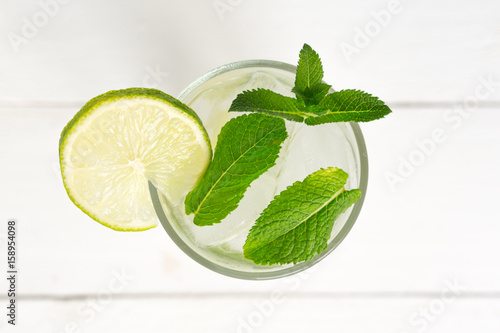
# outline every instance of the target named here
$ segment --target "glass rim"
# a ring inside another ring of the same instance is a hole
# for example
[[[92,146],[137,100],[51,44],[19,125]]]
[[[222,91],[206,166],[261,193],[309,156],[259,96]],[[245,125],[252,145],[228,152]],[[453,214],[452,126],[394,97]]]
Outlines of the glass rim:
[[[319,262],[331,253],[344,239],[352,228],[360,213],[366,194],[368,179],[368,159],[365,141],[359,124],[351,122],[346,124],[351,127],[358,147],[360,173],[359,188],[361,190],[362,196],[356,201],[346,222],[339,232],[329,243],[327,249],[308,261],[299,263],[279,270],[258,272],[251,272],[232,269],[218,264],[207,259],[194,250],[181,238],[170,224],[162,208],[157,188],[149,181],[149,189],[153,205],[161,224],[169,236],[180,249],[191,258],[203,266],[217,273],[231,277],[247,280],[267,280],[280,278],[292,275],[300,272],[311,267]],[[186,96],[203,83],[215,77],[224,73],[239,69],[248,68],[273,68],[287,71],[292,73],[296,73],[296,66],[286,63],[270,60],[259,60],[245,60],[229,63],[218,67],[206,73],[191,83],[180,93],[178,98],[181,102]]]
[[[248,68],[259,67],[272,68],[279,69],[294,73],[296,72],[296,66],[290,64],[272,60],[256,59],[251,60],[244,60],[225,64],[215,68],[204,74],[191,83],[185,88],[181,92],[177,98],[181,101],[192,91],[205,82],[215,77],[228,72],[239,69]]]

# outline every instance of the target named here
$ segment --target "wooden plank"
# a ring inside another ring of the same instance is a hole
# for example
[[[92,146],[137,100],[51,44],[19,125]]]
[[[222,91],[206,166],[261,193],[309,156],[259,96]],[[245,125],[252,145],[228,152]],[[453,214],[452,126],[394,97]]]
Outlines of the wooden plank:
[[[500,18],[497,2],[487,0],[473,1],[444,1],[437,5],[429,1],[389,0],[337,2],[315,0],[305,7],[301,1],[194,1],[152,1],[146,6],[136,2],[107,1],[105,5],[95,1],[71,2],[53,8],[53,16],[49,18],[37,0],[22,2],[1,2],[0,30],[4,36],[0,41],[0,70],[3,78],[0,82],[0,102],[17,101],[85,101],[105,91],[134,86],[153,86],[175,95],[191,82],[209,70],[226,63],[246,59],[272,59],[296,64],[298,52],[304,42],[311,44],[323,58],[327,81],[337,89],[352,88],[364,89],[389,101],[405,102],[438,101],[459,101],[470,94],[481,78],[493,75],[496,83],[500,78],[498,63],[500,40],[497,22]],[[500,101],[499,85],[490,100]],[[120,15],[107,15],[118,8]]]
[[[455,298],[444,301],[441,296],[404,299],[386,299],[380,298],[366,299],[307,297],[276,292],[274,296],[270,294],[245,297],[234,296],[209,298],[187,297],[181,298],[125,299],[100,293],[81,300],[65,301],[47,300],[21,301],[18,310],[18,324],[14,329],[1,320],[0,329],[4,332],[36,332],[40,333],[97,332],[117,331],[126,333],[131,332],[165,332],[174,333],[217,332],[255,333],[274,332],[303,332],[313,330],[319,332],[343,332],[350,333],[373,332],[415,333],[420,332],[445,332],[468,333],[472,331],[485,332],[498,332],[500,328],[500,300],[494,299]]]
[[[348,237],[334,253],[318,265],[317,269],[303,286],[304,291],[387,291],[414,292],[439,290],[445,280],[457,279],[471,291],[499,291],[500,272],[494,263],[500,246],[495,237],[499,230],[495,191],[500,185],[500,177],[494,169],[500,161],[497,145],[500,135],[491,127],[500,122],[500,115],[496,109],[477,109],[455,129],[455,122],[445,122],[446,109],[401,109],[385,119],[362,125],[368,148],[370,164],[370,177],[367,198],[359,219]],[[137,279],[129,291],[134,293],[153,292],[203,292],[209,286],[212,291],[252,290],[262,292],[287,282],[283,280],[253,283],[220,276],[195,263],[177,248],[161,228],[139,233],[119,233],[106,228],[93,221],[75,207],[67,197],[57,167],[59,133],[75,111],[67,109],[15,109],[0,111],[2,171],[0,175],[1,221],[14,217],[19,220],[19,257],[21,268],[20,286],[23,293],[66,295],[93,292],[110,274],[123,271]],[[446,139],[438,144],[410,174],[392,187],[387,178],[388,172],[398,175],[401,161],[422,150],[417,142],[427,142],[438,127],[444,131]]]

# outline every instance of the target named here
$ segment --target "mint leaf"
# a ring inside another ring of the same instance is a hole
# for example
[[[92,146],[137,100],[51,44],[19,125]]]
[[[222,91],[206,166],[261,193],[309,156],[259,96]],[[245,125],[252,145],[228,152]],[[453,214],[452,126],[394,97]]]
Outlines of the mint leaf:
[[[304,44],[300,52],[299,57],[295,80],[295,85],[292,90],[296,95],[296,96],[304,101],[305,105],[313,105],[319,103],[328,92],[331,86],[324,83],[322,81],[324,73],[320,57],[308,44]]]
[[[321,83],[309,88],[307,88],[303,91],[300,91],[295,88],[296,87],[292,88],[292,92],[294,92],[298,99],[303,100],[305,105],[314,105],[319,103],[324,97],[328,92],[330,90],[331,86],[324,83]]]
[[[282,142],[286,139],[287,135],[285,124],[283,119],[262,114],[255,113],[240,116],[231,120],[221,129],[215,150],[213,159],[200,183],[187,196],[185,200],[185,208],[186,214],[195,214],[194,223],[200,226],[210,225],[221,222],[230,212],[236,209],[250,183],[275,164]]]
[[[293,98],[287,97],[266,89],[259,89],[255,90],[245,91],[242,93],[238,94],[236,98],[232,103],[228,111],[237,111],[242,112],[249,111],[266,113],[272,115],[279,116],[286,119],[299,122],[303,122],[304,118],[308,115],[304,113],[304,104]]]
[[[347,173],[337,168],[326,168],[315,172],[306,177],[302,182],[296,182],[278,195],[263,212],[252,228],[243,247],[245,258],[252,260],[257,264],[266,265],[295,263],[308,260],[325,250],[336,218],[360,198],[361,194],[360,190],[345,190],[344,186],[348,177]]]
[[[319,104],[306,106],[297,99],[286,97],[272,91],[264,89],[256,89],[258,90],[244,91],[238,95],[230,107],[229,111],[238,111],[243,112],[248,111],[259,112],[281,117],[288,120],[299,122],[304,122],[308,125],[315,125],[334,122],[366,122],[382,118],[391,112],[390,108],[383,102],[376,97],[364,92],[357,90],[344,90],[326,95]]]
[[[323,74],[322,64],[318,54],[308,45],[304,44],[299,56],[294,88],[291,90],[296,94],[296,99],[283,96],[270,90],[262,89],[247,91],[238,94],[230,107],[229,111],[252,112],[261,112],[298,122],[304,122],[308,125],[314,125],[333,122],[366,122],[382,118],[391,112],[390,108],[377,98],[367,93],[357,90],[344,90],[328,94],[331,86],[322,82]]]
[[[321,115],[308,117],[305,121],[306,124],[311,125],[333,122],[366,122],[382,118],[391,112],[390,108],[383,102],[370,94],[357,90],[343,90],[341,91],[332,93],[328,95],[316,106],[317,110],[316,113]]]

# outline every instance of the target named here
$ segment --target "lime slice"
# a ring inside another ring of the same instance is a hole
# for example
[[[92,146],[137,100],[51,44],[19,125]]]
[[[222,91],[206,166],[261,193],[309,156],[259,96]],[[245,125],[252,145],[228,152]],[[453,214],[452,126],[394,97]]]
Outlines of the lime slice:
[[[59,144],[60,163],[64,185],[71,200],[83,211],[97,221],[115,230],[128,231],[145,230],[156,226],[158,222],[150,197],[148,187],[148,179],[174,204],[181,204],[184,197],[198,182],[204,173],[211,159],[212,151],[207,133],[200,120],[193,110],[174,98],[158,90],[139,88],[131,88],[126,90],[111,91],[90,100],[75,116],[63,130]]]

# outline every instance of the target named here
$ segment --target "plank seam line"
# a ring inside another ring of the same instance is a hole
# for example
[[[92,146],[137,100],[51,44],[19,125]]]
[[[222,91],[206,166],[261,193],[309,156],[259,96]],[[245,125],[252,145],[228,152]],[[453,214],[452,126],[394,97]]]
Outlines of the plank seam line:
[[[420,292],[288,292],[284,292],[287,298],[306,299],[326,299],[330,300],[339,299],[420,299],[427,299],[440,298],[443,293],[434,291]],[[267,293],[261,292],[257,293],[249,292],[225,292],[173,293],[166,292],[160,293],[119,293],[111,296],[116,299],[129,300],[172,299],[204,299],[223,298],[227,299],[240,298],[262,298],[269,297],[271,291]],[[55,301],[80,301],[98,297],[99,292],[92,294],[71,294],[65,295],[43,294],[22,294],[17,297],[20,301],[26,300],[33,301],[44,301],[48,300]],[[493,291],[491,292],[462,292],[456,297],[459,299],[496,299],[500,300],[500,291]],[[1,296],[0,299],[5,300],[7,296]]]

